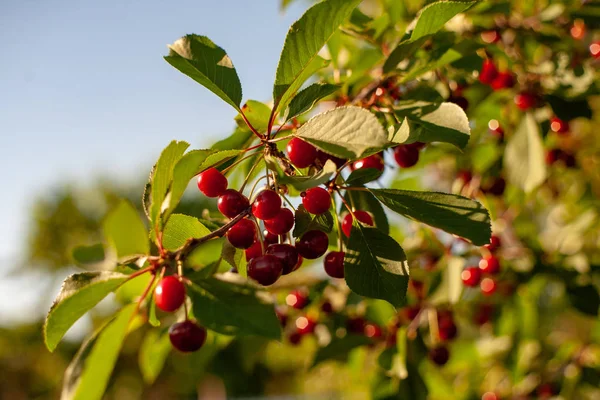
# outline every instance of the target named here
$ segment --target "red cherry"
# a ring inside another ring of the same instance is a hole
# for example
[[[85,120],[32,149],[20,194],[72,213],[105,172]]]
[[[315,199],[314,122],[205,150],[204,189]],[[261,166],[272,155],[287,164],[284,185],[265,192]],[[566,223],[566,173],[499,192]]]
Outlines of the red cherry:
[[[302,236],[296,243],[296,248],[301,256],[307,259],[316,259],[322,256],[327,250],[329,242],[328,237],[326,233],[319,230],[313,230],[305,233]]]
[[[494,119],[493,119],[488,122],[488,126],[490,134],[495,137],[499,140],[502,141],[504,138],[504,130],[500,125],[498,121]]]
[[[247,249],[251,247],[255,242],[256,238],[256,227],[255,223],[248,219],[242,219],[235,224],[227,231],[226,236],[229,242],[235,247],[241,249]]]
[[[176,349],[182,352],[193,352],[199,350],[203,345],[206,339],[207,333],[206,329],[189,320],[176,323],[169,328],[169,336],[172,346]]]
[[[328,301],[324,301],[321,305],[320,310],[321,308],[321,311],[327,314],[329,314],[333,313],[333,305]]]
[[[298,261],[295,267],[294,266],[294,271],[300,268],[303,262],[303,257],[300,255],[298,255]]]
[[[481,282],[480,286],[481,290],[484,295],[489,296],[496,292],[497,287],[497,283],[491,278],[484,278]]]
[[[481,33],[481,38],[485,43],[490,44],[497,43],[501,38],[501,36],[499,32],[495,30],[490,30],[492,31],[485,31]]]
[[[369,168],[376,169],[380,171],[384,171],[384,161],[381,155],[375,154],[356,161],[350,166],[352,170]]]
[[[546,163],[549,165],[553,164],[556,162],[561,161],[565,166],[569,167],[573,167],[577,164],[574,156],[561,149],[550,149],[546,154]]]
[[[275,191],[271,190],[262,190],[256,197],[252,205],[252,212],[255,217],[262,220],[267,220],[272,218],[276,216],[281,208],[282,201],[280,196]]]
[[[354,214],[359,221],[369,226],[373,226],[374,222],[372,216],[368,212],[360,210],[355,210]],[[345,215],[345,216],[342,222],[342,230],[344,234],[348,237],[350,236],[352,230],[353,220],[353,215],[349,213]]]
[[[457,172],[457,179],[461,181],[466,185],[467,184],[471,181],[473,177],[471,172],[468,170],[462,170]]]
[[[255,241],[249,248],[245,250],[246,261],[249,261],[263,254],[262,249],[261,243],[259,241]]]
[[[457,335],[458,332],[457,327],[454,322],[450,319],[441,319],[438,323],[439,330],[438,331],[440,340],[445,341],[453,340]]]
[[[268,246],[264,254],[269,254],[274,256],[278,258],[281,262],[283,267],[282,274],[285,275],[291,273],[295,268],[298,262],[298,257],[299,257],[297,249],[289,244],[273,244]]]
[[[495,177],[489,182],[481,188],[482,192],[490,194],[496,196],[500,196],[504,193],[506,186],[506,182],[504,178],[500,177]]]
[[[491,84],[492,89],[496,91],[507,88],[512,88],[515,84],[515,80],[513,74],[507,71],[499,73],[494,79]]]
[[[288,156],[293,165],[299,168],[305,168],[311,165],[315,160],[317,156],[317,149],[312,145],[298,138],[294,137],[288,142],[287,147]]]
[[[556,117],[553,117],[550,122],[550,124],[551,130],[557,133],[567,133],[569,130],[569,123],[560,119]]]
[[[312,319],[308,317],[304,316],[301,316],[296,319],[295,324],[297,333],[301,334],[299,335],[304,335],[308,334],[313,333],[316,326],[316,322]]]
[[[279,241],[280,236],[276,234],[271,233],[267,231],[265,231],[264,234],[264,242],[265,246],[267,246],[271,244],[275,244],[280,242]]]
[[[547,399],[558,394],[558,390],[551,384],[549,383],[546,383],[542,384],[537,388],[536,393],[539,399]]]
[[[337,278],[344,278],[344,261],[345,253],[341,251],[332,251],[325,256],[324,263],[324,267],[325,271],[330,277]]]
[[[501,240],[499,236],[495,235],[491,235],[490,242],[490,243],[484,246],[488,251],[493,252],[500,248],[501,244]]]
[[[361,334],[363,334],[366,323],[366,321],[361,317],[353,317],[347,319],[346,324],[347,330],[352,333]]]
[[[498,71],[492,59],[485,59],[483,62],[482,68],[479,75],[479,79],[481,83],[487,84],[491,84],[498,74]]]
[[[413,166],[418,163],[419,157],[419,150],[417,147],[408,145],[400,145],[394,148],[394,157],[398,165],[403,168],[409,168]]]
[[[589,47],[590,53],[595,59],[596,59],[600,58],[600,41],[596,41],[596,42],[591,43]]]
[[[481,276],[481,272],[479,268],[475,267],[467,267],[469,268],[464,269],[461,274],[461,278],[465,286],[474,287],[479,283]]]
[[[286,233],[290,231],[293,227],[295,218],[293,213],[290,209],[286,208],[280,208],[277,213],[273,218],[265,220],[264,223],[265,228],[270,234],[275,235],[281,235]]]
[[[439,366],[443,366],[444,365],[448,362],[450,355],[448,348],[444,346],[438,346],[438,347],[431,349],[429,353],[429,359],[437,365]]]
[[[296,309],[302,309],[306,307],[310,302],[309,296],[306,292],[299,290],[295,290],[286,296],[286,303],[287,305]]]
[[[155,289],[155,303],[158,308],[166,312],[172,312],[178,309],[184,303],[186,294],[184,284],[175,276],[171,275],[163,278],[158,284]]]
[[[337,168],[341,168],[346,162],[347,160],[343,159],[333,156],[321,151],[317,151],[317,158],[322,165],[324,165],[328,159],[332,161],[336,164]]]
[[[514,101],[518,108],[525,111],[536,106],[538,102],[538,98],[535,94],[528,92],[521,92],[515,96]]]
[[[275,307],[275,311],[276,315],[279,320],[282,327],[285,327],[287,323],[288,319],[288,315],[285,308],[280,306],[276,306],[278,307]]]
[[[277,281],[281,275],[283,270],[283,265],[279,258],[268,254],[267,254],[253,258],[248,264],[247,269],[247,276],[265,286],[271,285]]]
[[[586,26],[583,20],[575,20],[571,28],[570,29],[570,33],[573,39],[577,40],[581,40],[585,37],[586,31]]]
[[[307,190],[301,194],[302,199],[302,203],[307,211],[312,214],[317,215],[323,214],[329,210],[331,205],[331,199],[330,195],[328,191],[320,187],[316,187]]]
[[[383,332],[380,326],[374,323],[366,323],[364,327],[364,335],[369,338],[373,339],[377,339],[382,337],[383,336]]]
[[[421,308],[417,305],[413,306],[410,306],[406,307],[402,310],[402,314],[407,321],[409,322],[415,319],[419,313]]]
[[[478,309],[473,318],[475,323],[479,325],[483,325],[491,321],[492,313],[493,315],[494,310],[493,306],[489,304],[481,304]]]
[[[249,207],[249,200],[241,193],[233,189],[227,189],[223,194],[219,196],[217,204],[219,211],[225,216],[229,218],[233,218],[245,210]]]
[[[497,258],[493,256],[489,256],[484,258],[479,261],[479,267],[483,273],[490,274],[496,274],[500,272],[500,264]]]
[[[198,176],[197,183],[199,190],[205,195],[212,198],[217,197],[224,193],[227,188],[228,184],[227,178],[219,171],[216,168],[212,167],[203,172]]]
[[[301,342],[302,336],[299,332],[296,331],[289,334],[288,339],[290,343],[291,344],[295,346],[299,344]]]

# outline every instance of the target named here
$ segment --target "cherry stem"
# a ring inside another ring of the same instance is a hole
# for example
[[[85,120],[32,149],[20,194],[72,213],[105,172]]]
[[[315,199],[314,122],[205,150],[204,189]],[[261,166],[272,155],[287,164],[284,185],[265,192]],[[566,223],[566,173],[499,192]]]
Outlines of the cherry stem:
[[[256,161],[252,166],[245,178],[243,183],[239,191],[242,193],[250,179],[250,177],[253,172],[259,164],[260,162],[264,157],[264,155],[257,159]]]
[[[256,152],[251,154],[246,155],[240,159],[236,161],[231,165],[224,169],[222,172],[224,174],[226,173],[234,167],[251,157],[256,155],[260,152]]]
[[[268,140],[269,143],[273,143],[289,139],[293,137],[293,135],[288,135],[286,136],[274,139],[272,139]],[[278,132],[274,133],[277,134],[277,133]]]
[[[144,274],[148,272],[151,272],[155,270],[156,269],[156,265],[151,265],[147,267],[146,267],[135,272],[130,275],[129,274],[128,280],[134,279],[134,278]]]
[[[437,313],[435,309],[436,308],[432,308],[428,310],[428,319],[430,331],[431,341],[434,345],[438,342],[439,334],[439,328],[437,318]]]
[[[144,301],[153,285],[156,279],[156,275],[154,275],[144,290],[137,302],[135,311],[132,315],[132,317],[138,314],[141,304]],[[131,322],[131,321],[132,320],[128,321]]]
[[[262,140],[263,138],[264,140],[264,136],[257,131],[247,118],[243,110],[241,108],[240,110],[240,114],[242,117],[244,121],[249,128],[256,136]]]

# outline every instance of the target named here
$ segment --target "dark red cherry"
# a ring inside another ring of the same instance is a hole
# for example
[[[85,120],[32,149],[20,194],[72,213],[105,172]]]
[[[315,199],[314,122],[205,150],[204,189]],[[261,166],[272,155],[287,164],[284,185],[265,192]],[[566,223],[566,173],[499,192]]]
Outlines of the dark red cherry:
[[[445,341],[453,340],[457,336],[458,332],[456,325],[452,319],[441,319],[438,323],[438,328],[439,336],[440,340]]]
[[[288,337],[289,342],[294,346],[298,345],[301,342],[302,338],[302,334],[301,334],[297,331],[293,331],[295,332],[290,333]]]
[[[254,222],[248,219],[242,219],[235,224],[227,231],[226,236],[231,245],[237,248],[242,249],[247,249],[251,247],[255,242],[256,238],[256,226]]]
[[[281,235],[285,234],[291,230],[294,224],[294,213],[290,209],[286,208],[280,208],[275,216],[272,218],[264,221],[264,225],[266,230],[270,233],[274,235]]]
[[[326,314],[330,314],[334,312],[333,305],[328,301],[324,301],[321,305],[320,310]]]
[[[306,316],[301,316],[296,319],[295,324],[297,332],[301,335],[305,335],[308,334],[313,333],[316,326],[316,321],[313,320],[313,319]]]
[[[271,285],[277,281],[281,275],[283,270],[283,266],[279,258],[268,254],[267,254],[254,258],[248,263],[247,270],[247,276],[265,286]]]
[[[276,234],[273,234],[267,231],[265,231],[264,234],[264,242],[265,246],[267,246],[271,244],[275,244],[280,242],[279,241],[280,236]]]
[[[439,366],[443,366],[444,365],[448,362],[450,355],[448,348],[444,346],[439,346],[430,350],[429,355],[429,359],[437,365]]]
[[[219,171],[216,168],[212,167],[202,172],[198,177],[197,184],[200,191],[205,195],[212,198],[217,197],[224,193],[227,188],[228,184],[227,178]]]
[[[363,334],[366,323],[366,321],[361,317],[350,317],[346,322],[346,327],[349,332],[359,334]]]
[[[300,254],[298,257],[298,261],[295,267],[294,266],[294,271],[300,268],[303,262],[303,258]]]
[[[276,305],[275,310],[276,315],[279,320],[282,327],[285,327],[287,323],[288,319],[288,317],[287,308],[286,308],[282,306],[277,306]]]
[[[316,259],[320,257],[327,251],[328,245],[328,238],[327,234],[321,231],[317,230],[313,230],[305,233],[296,243],[296,248],[301,256],[307,259]]]
[[[261,243],[259,241],[255,241],[249,248],[245,250],[246,261],[249,261],[263,254],[262,249]]]
[[[501,240],[499,236],[495,235],[491,235],[490,242],[490,243],[484,246],[488,251],[493,252],[494,252],[500,248],[501,244]]]
[[[478,285],[480,281],[481,277],[481,270],[477,267],[468,267],[463,270],[461,274],[461,278],[465,286],[474,287]]]
[[[495,177],[481,187],[482,192],[496,196],[500,196],[504,193],[506,186],[506,182],[504,178],[500,177]]]
[[[325,271],[330,277],[337,278],[344,278],[344,261],[345,253],[341,251],[333,251],[328,253],[324,259],[324,267]]]
[[[495,293],[497,288],[497,284],[495,280],[491,278],[485,278],[481,281],[480,286],[480,288],[483,294],[487,296],[489,296]]]
[[[479,261],[479,267],[483,273],[490,274],[496,274],[500,272],[500,264],[498,259],[494,256],[490,255],[490,256],[483,258]]]
[[[285,275],[295,270],[295,268],[298,262],[298,257],[299,257],[297,249],[293,246],[289,244],[272,244],[267,247],[265,254],[269,254],[274,256],[278,258],[281,262],[283,267],[282,274]]]
[[[570,128],[569,127],[569,123],[560,119],[556,117],[553,117],[550,122],[550,126],[551,130],[557,133],[563,134],[568,132]]]
[[[416,305],[412,306],[409,306],[404,308],[401,312],[405,319],[409,322],[415,319],[419,313],[420,311],[420,306]]]
[[[181,307],[185,300],[186,293],[184,284],[176,276],[172,275],[163,278],[158,284],[155,289],[155,303],[158,308],[166,312],[172,312]]]
[[[514,101],[518,108],[524,111],[528,110],[536,106],[538,102],[538,97],[534,93],[526,92],[521,92],[515,96]]]
[[[539,399],[548,399],[558,394],[560,390],[550,383],[543,383],[545,384],[541,384],[536,390],[536,393]]]
[[[298,138],[294,137],[288,143],[287,148],[288,156],[290,160],[293,165],[299,168],[305,168],[313,164],[317,156],[317,149],[312,145]]]
[[[276,216],[281,208],[282,203],[281,198],[278,193],[272,190],[262,190],[256,197],[252,205],[252,212],[255,217],[262,220],[267,220],[272,218]]]
[[[169,328],[169,336],[172,346],[176,349],[182,352],[193,352],[199,350],[203,345],[206,339],[207,333],[206,329],[189,320],[176,323]]]
[[[478,325],[483,325],[491,321],[494,310],[493,306],[490,304],[481,304],[478,309],[475,313],[473,317],[474,322]]]
[[[419,157],[419,150],[417,147],[408,145],[400,145],[394,148],[394,157],[398,165],[403,168],[409,168],[417,164]]]
[[[503,89],[510,88],[514,87],[515,81],[513,74],[507,71],[503,72],[500,72],[492,82],[491,85],[492,89],[496,91]]]
[[[233,189],[227,189],[223,194],[219,196],[217,204],[219,211],[225,216],[229,218],[233,218],[242,212],[246,210],[249,206],[249,200],[241,193]]]
[[[372,339],[378,339],[382,337],[383,336],[383,332],[380,326],[374,323],[366,323],[363,331],[365,336]]]
[[[307,211],[312,214],[317,215],[323,214],[329,210],[331,205],[331,198],[329,192],[323,188],[319,187],[315,187],[307,190],[301,194],[302,199],[302,203]]]
[[[291,292],[286,296],[286,303],[287,305],[296,309],[302,309],[306,307],[310,302],[310,300],[307,292],[302,290],[295,290]]]
[[[492,59],[485,59],[483,62],[482,68],[479,75],[479,79],[481,83],[487,84],[491,84],[498,74],[497,68]]]
[[[355,210],[354,214],[359,221],[369,226],[373,226],[374,222],[372,216],[368,212],[360,210]],[[352,214],[348,213],[345,216],[342,222],[342,230],[344,234],[348,237],[350,236],[352,230],[353,218]]]
[[[384,171],[384,162],[383,157],[379,154],[375,154],[356,161],[350,166],[352,170],[369,168],[376,169],[380,171]]]

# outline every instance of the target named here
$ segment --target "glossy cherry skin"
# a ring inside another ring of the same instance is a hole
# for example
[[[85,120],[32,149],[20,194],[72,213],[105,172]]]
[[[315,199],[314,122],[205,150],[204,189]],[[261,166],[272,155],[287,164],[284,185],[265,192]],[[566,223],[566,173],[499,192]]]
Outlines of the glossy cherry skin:
[[[286,296],[286,303],[287,305],[296,309],[302,309],[306,307],[310,303],[310,299],[307,292],[300,290],[295,290],[291,292]]]
[[[255,217],[262,220],[267,220],[272,218],[276,216],[281,208],[282,203],[281,198],[278,193],[272,190],[262,190],[256,197],[252,205],[252,212]]]
[[[374,323],[366,323],[363,330],[365,336],[372,339],[377,339],[382,337],[383,336],[383,332],[380,326]]]
[[[270,233],[274,235],[282,235],[288,232],[293,228],[295,219],[294,214],[290,209],[286,208],[280,208],[277,213],[273,218],[265,220],[264,223],[265,229]]]
[[[491,86],[493,90],[497,91],[502,89],[511,88],[515,86],[515,80],[513,74],[507,71],[503,72],[500,72],[492,82]]]
[[[207,334],[206,329],[189,320],[176,323],[169,328],[169,336],[172,346],[176,349],[182,352],[193,352],[199,350],[205,342]]]
[[[345,252],[339,251],[332,251],[327,254],[324,259],[324,267],[325,271],[330,277],[337,278],[344,278],[344,262]]]
[[[550,128],[555,132],[561,134],[567,133],[570,129],[568,121],[564,121],[556,117],[553,117],[550,122]]]
[[[428,356],[430,360],[434,363],[439,366],[443,366],[444,365],[448,362],[450,355],[448,348],[444,346],[438,346],[438,347],[431,349]]]
[[[323,188],[319,187],[315,187],[307,190],[301,194],[302,199],[302,203],[306,210],[310,213],[315,215],[319,215],[325,213],[330,209],[331,203],[331,198],[329,192]]]
[[[235,190],[231,189],[227,189],[223,194],[219,196],[217,204],[219,211],[225,216],[229,218],[233,218],[242,212],[246,210],[249,206],[249,200],[241,193]]]
[[[155,289],[155,303],[158,308],[166,312],[171,312],[175,311],[181,307],[185,300],[186,293],[184,284],[175,276],[171,275],[163,278],[158,284]]]
[[[261,256],[253,258],[248,264],[247,269],[247,275],[259,283],[265,286],[271,285],[277,281],[281,275],[283,270],[283,266],[279,258],[266,254]]]
[[[264,242],[265,246],[267,246],[271,244],[275,244],[280,242],[279,241],[280,236],[272,233],[267,230],[265,231],[264,232]]]
[[[501,40],[501,36],[499,32],[495,30],[490,30],[492,31],[485,31],[481,33],[481,38],[485,43],[490,44],[496,43]]]
[[[479,267],[483,273],[490,274],[496,274],[500,272],[500,264],[498,259],[494,256],[490,255],[490,256],[484,258],[480,260],[479,265]]]
[[[289,244],[273,244],[268,246],[264,254],[269,254],[274,256],[278,258],[281,262],[283,267],[282,274],[285,275],[290,273],[295,270],[298,260],[299,255],[297,249],[293,246]]]
[[[226,236],[231,245],[237,248],[242,249],[247,249],[251,247],[255,242],[256,238],[256,227],[255,223],[248,219],[242,219],[235,224],[227,231]]]
[[[287,150],[288,156],[293,165],[299,168],[305,168],[313,164],[317,156],[317,149],[310,144],[298,138],[294,137],[288,142],[287,146]]]
[[[600,58],[600,41],[596,41],[596,42],[591,43],[589,47],[590,53],[593,57],[597,59]]]
[[[373,226],[374,222],[372,216],[368,212],[360,210],[356,210],[358,211],[354,211],[354,214],[359,221],[369,226]],[[353,215],[349,213],[345,215],[345,216],[342,222],[342,230],[344,234],[348,237],[350,236],[352,230],[353,220]]]
[[[478,285],[480,281],[481,277],[481,270],[477,267],[468,267],[463,270],[461,274],[461,278],[464,285],[470,287],[474,287]]]
[[[482,68],[479,75],[479,79],[481,83],[487,84],[491,84],[498,74],[497,68],[492,59],[485,59],[483,62]]]
[[[495,252],[497,250],[501,247],[501,240],[499,236],[495,235],[491,235],[490,242],[490,243],[484,246],[487,250],[491,252]]]
[[[376,169],[380,171],[384,171],[384,161],[381,155],[375,154],[356,161],[350,166],[352,170],[369,168]]]
[[[259,241],[255,241],[250,247],[245,250],[245,253],[246,261],[249,261],[263,254],[262,249],[261,243]]]
[[[524,111],[531,109],[537,105],[538,99],[536,95],[532,93],[527,92],[523,92],[515,95],[514,101],[518,108]]]
[[[483,294],[487,296],[489,296],[495,293],[497,289],[497,285],[496,281],[491,278],[485,278],[481,281],[480,286],[480,288]]]
[[[398,165],[403,168],[409,168],[417,164],[419,157],[419,150],[416,146],[404,145],[400,145],[394,148],[394,157]]]
[[[327,251],[328,245],[328,238],[327,234],[321,231],[317,230],[313,230],[305,233],[296,243],[296,248],[301,256],[307,259],[316,259],[322,256]]]
[[[228,181],[226,177],[219,171],[216,168],[212,167],[202,172],[198,177],[197,184],[199,189],[205,196],[213,198],[222,195],[226,190],[228,185]]]
[[[301,335],[305,335],[313,333],[315,329],[316,325],[316,320],[315,322],[312,318],[305,316],[301,316],[296,319],[295,324],[296,328],[296,332]]]

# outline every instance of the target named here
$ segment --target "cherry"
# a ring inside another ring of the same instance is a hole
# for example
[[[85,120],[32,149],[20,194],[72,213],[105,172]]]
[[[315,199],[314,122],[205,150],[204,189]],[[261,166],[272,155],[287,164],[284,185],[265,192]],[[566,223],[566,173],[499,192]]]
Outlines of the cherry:
[[[561,149],[550,149],[546,154],[546,163],[550,166],[556,162],[560,161],[565,164],[565,166],[569,167],[573,167],[577,164],[574,156]]]
[[[327,314],[329,314],[333,313],[333,305],[328,301],[324,301],[321,305],[320,310],[321,308],[321,311]]]
[[[457,337],[458,332],[457,327],[453,320],[446,318],[442,318],[438,323],[438,328],[439,336],[440,340],[444,341],[448,341],[453,339]]]
[[[492,59],[485,59],[483,62],[481,72],[480,70],[479,78],[480,82],[486,84],[491,84],[498,74],[497,68]]]
[[[481,304],[478,309],[473,318],[474,322],[479,325],[483,325],[491,321],[492,313],[493,315],[494,310],[493,306],[489,304]]]
[[[583,39],[586,33],[586,27],[585,23],[581,20],[575,20],[571,28],[570,29],[570,34],[574,40],[579,40]]]
[[[275,235],[281,235],[286,233],[290,231],[294,224],[295,219],[294,214],[290,209],[286,208],[280,208],[275,216],[271,218],[264,221],[265,228],[270,234]]]
[[[407,321],[411,321],[415,319],[419,313],[421,308],[417,305],[414,306],[409,306],[404,308],[402,313]]]
[[[255,243],[256,237],[256,227],[255,223],[248,219],[242,219],[235,224],[227,231],[226,236],[231,245],[237,248],[242,249],[247,249],[251,247]]]
[[[329,242],[328,237],[326,233],[319,230],[312,230],[303,234],[301,238],[296,243],[296,248],[301,256],[307,259],[316,259],[322,256],[327,250]]]
[[[302,336],[303,335],[296,331],[289,334],[288,339],[290,343],[291,344],[295,346],[299,344],[301,342]]]
[[[369,226],[373,226],[374,222],[372,216],[368,212],[360,210],[355,210],[354,214],[359,221]],[[352,229],[353,221],[353,217],[351,213],[347,213],[342,222],[342,230],[344,234],[348,237],[350,236]]]
[[[551,130],[557,133],[562,133],[560,134],[567,133],[569,130],[569,123],[560,119],[556,117],[553,117],[550,122],[550,126]]]
[[[479,268],[475,267],[468,267],[463,270],[461,274],[461,278],[465,286],[474,287],[478,285],[480,281],[481,276],[481,272]]]
[[[227,189],[223,194],[219,196],[217,204],[219,211],[225,216],[229,218],[233,218],[245,210],[249,207],[249,200],[241,193],[233,189]]]
[[[372,168],[370,169],[376,169],[380,171],[384,171],[384,162],[383,157],[379,154],[375,154],[356,161],[350,166],[352,170]]]
[[[462,170],[457,172],[457,179],[463,182],[464,185],[468,184],[471,180],[472,180],[473,176],[470,170]]]
[[[223,194],[227,188],[228,184],[227,178],[219,171],[216,168],[212,167],[203,172],[198,176],[197,183],[199,190],[205,195],[212,198],[217,197]]]
[[[262,190],[256,197],[252,205],[252,212],[255,217],[262,220],[267,220],[272,218],[276,216],[281,208],[282,201],[280,196],[275,191],[271,190]]]
[[[265,254],[269,254],[274,256],[278,258],[281,262],[283,267],[282,274],[285,275],[295,270],[295,268],[298,263],[298,257],[299,257],[297,249],[293,246],[289,244],[272,244],[267,247]]]
[[[261,243],[259,241],[255,241],[250,247],[245,250],[246,261],[249,261],[263,254],[262,249]]]
[[[500,196],[504,193],[506,186],[506,182],[504,178],[500,177],[495,177],[480,189],[485,193],[487,193],[496,196]]]
[[[301,316],[296,319],[295,324],[297,332],[301,335],[305,335],[308,334],[313,333],[316,325],[316,322],[312,319],[308,317],[304,316]]]
[[[430,350],[430,351],[428,355],[430,360],[439,366],[443,366],[444,365],[448,362],[450,355],[448,348],[445,346],[439,346]]]
[[[253,258],[248,264],[247,269],[247,275],[259,283],[265,286],[271,285],[277,281],[281,275],[283,270],[282,262],[275,256],[267,254]]]
[[[556,395],[557,393],[558,395],[558,390],[550,383],[544,383],[539,386],[536,390],[536,393],[539,399],[546,399]]]
[[[327,160],[330,160],[336,164],[337,168],[341,168],[346,162],[347,160],[343,159],[333,156],[321,151],[317,151],[317,161],[318,159],[322,166],[323,165],[325,164]]]
[[[487,250],[491,252],[495,252],[497,250],[501,247],[501,240],[499,236],[495,235],[491,235],[490,242],[490,243],[484,246]]]
[[[496,281],[491,278],[484,278],[481,282],[480,286],[481,290],[484,295],[489,296],[496,292],[497,286],[497,285]]]
[[[497,120],[493,119],[488,122],[488,126],[489,130],[490,133],[499,140],[502,141],[504,138],[504,129],[502,128]]]
[[[490,30],[492,31],[485,31],[481,33],[481,38],[485,43],[490,44],[496,43],[501,40],[501,36],[499,32],[495,30]]]
[[[298,261],[295,267],[294,266],[294,271],[300,268],[303,262],[303,257],[300,255],[298,255]]]
[[[299,290],[295,290],[286,296],[286,304],[289,306],[299,310],[305,308],[310,302],[309,296],[305,291]]]
[[[264,234],[264,242],[265,246],[267,246],[271,244],[275,244],[280,242],[279,241],[280,236],[276,234],[273,234],[267,231],[265,231]]]
[[[538,98],[535,94],[528,92],[521,92],[515,96],[514,101],[518,108],[525,111],[536,106],[538,102]]]
[[[158,284],[155,289],[155,303],[158,308],[166,312],[172,312],[178,309],[184,303],[186,294],[185,287],[183,283],[175,276],[171,275],[163,278]]]
[[[277,306],[276,305],[275,310],[276,315],[279,320],[281,326],[284,327],[286,326],[288,319],[288,315],[286,311],[288,310],[282,306]]]
[[[319,187],[315,187],[307,190],[301,193],[302,203],[307,211],[312,214],[317,215],[323,214],[328,211],[331,205],[331,198],[329,192],[323,188]]]
[[[479,261],[479,267],[483,273],[490,274],[496,274],[500,272],[500,264],[498,259],[494,256],[490,255],[490,256],[484,258]]]
[[[382,337],[383,336],[383,332],[380,326],[374,323],[366,323],[364,327],[364,335],[369,338],[373,339],[377,339]]]
[[[507,88],[511,88],[515,86],[515,80],[513,74],[507,71],[504,71],[499,73],[494,79],[491,84],[492,89],[496,91]]]
[[[360,334],[364,334],[364,330],[366,325],[366,321],[361,317],[350,317],[346,322],[346,326],[348,331],[352,333]]]
[[[324,263],[324,267],[325,271],[330,277],[337,278],[344,278],[344,261],[345,253],[341,251],[332,251],[325,256]]]
[[[315,160],[317,156],[317,149],[312,145],[298,138],[294,137],[288,142],[287,147],[288,156],[290,160],[293,165],[299,168],[305,168],[311,165]]]
[[[596,42],[591,43],[589,47],[590,54],[595,58],[597,59],[600,58],[600,41],[596,41]]]
[[[416,146],[404,145],[399,145],[394,148],[394,157],[398,165],[403,168],[409,168],[417,164],[419,157],[419,150]]]
[[[205,342],[207,334],[206,329],[189,320],[173,324],[169,329],[169,338],[171,343],[174,348],[182,352],[193,352],[199,350]]]

